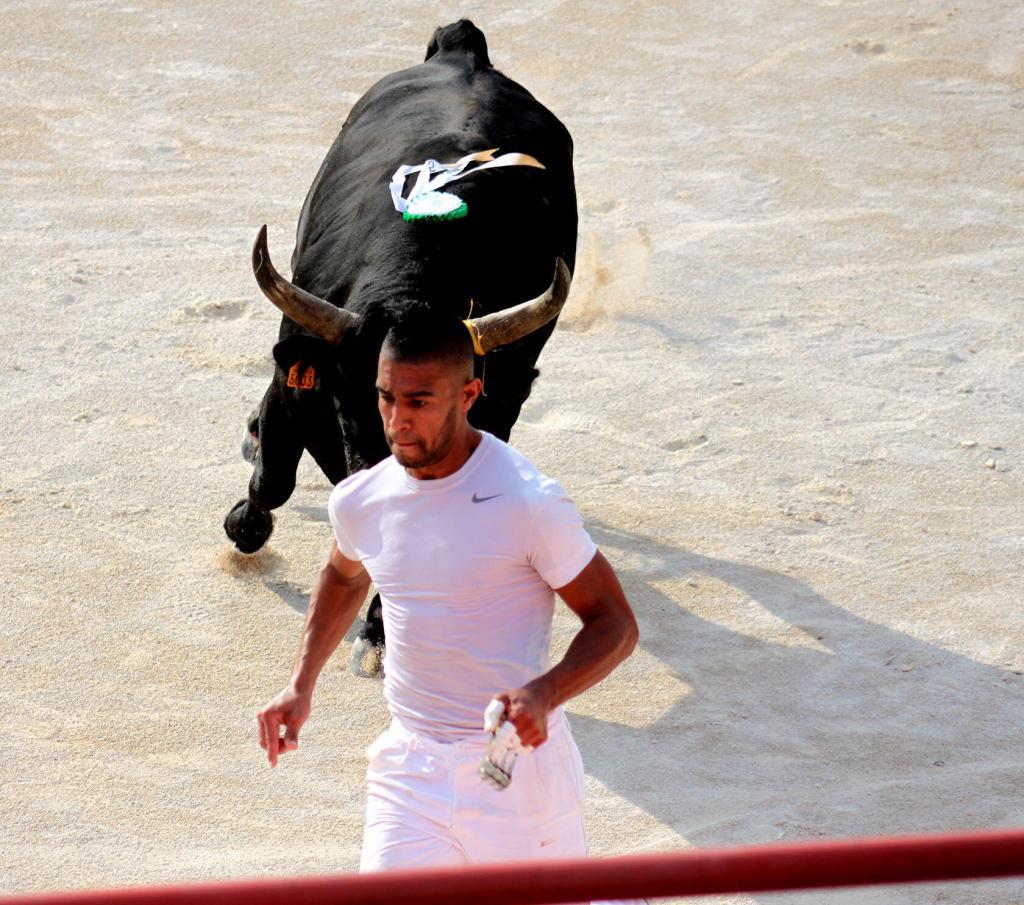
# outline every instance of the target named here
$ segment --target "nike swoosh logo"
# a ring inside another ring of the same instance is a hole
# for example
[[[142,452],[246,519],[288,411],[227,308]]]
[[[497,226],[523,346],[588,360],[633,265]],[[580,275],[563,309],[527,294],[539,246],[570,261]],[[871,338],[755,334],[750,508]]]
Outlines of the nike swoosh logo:
[[[480,503],[499,497],[503,495],[502,493],[495,494],[490,496],[480,497],[475,491],[472,497],[472,503]]]

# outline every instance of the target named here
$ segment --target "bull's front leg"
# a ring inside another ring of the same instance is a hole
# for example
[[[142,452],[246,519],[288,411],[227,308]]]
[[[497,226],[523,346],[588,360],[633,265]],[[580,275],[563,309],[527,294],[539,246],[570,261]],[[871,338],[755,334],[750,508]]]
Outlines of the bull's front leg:
[[[253,462],[254,469],[249,485],[248,497],[237,502],[228,513],[224,522],[225,532],[241,552],[251,554],[261,549],[273,530],[274,520],[271,511],[285,503],[294,491],[297,466],[303,450],[301,432],[297,429],[276,381],[269,386],[258,410],[250,417],[243,446],[243,456]]]
[[[383,662],[385,651],[385,640],[382,616],[382,606],[379,594],[375,594],[370,603],[365,621],[352,645],[351,660],[351,668],[354,675],[366,677],[383,678],[384,672]]]

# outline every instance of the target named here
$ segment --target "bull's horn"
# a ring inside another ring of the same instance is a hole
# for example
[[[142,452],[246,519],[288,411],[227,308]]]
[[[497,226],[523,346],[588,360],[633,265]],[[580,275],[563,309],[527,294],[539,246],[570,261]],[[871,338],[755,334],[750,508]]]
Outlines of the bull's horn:
[[[559,314],[567,298],[571,282],[570,272],[563,259],[557,258],[553,281],[543,295],[513,307],[468,320],[467,325],[475,338],[478,354],[487,352],[520,339],[546,324]]]
[[[267,298],[287,316],[303,327],[318,335],[331,345],[339,344],[346,331],[356,324],[359,318],[357,314],[338,307],[294,285],[279,274],[271,262],[267,245],[267,228],[265,224],[261,229],[255,242],[252,256],[254,273],[258,284]]]

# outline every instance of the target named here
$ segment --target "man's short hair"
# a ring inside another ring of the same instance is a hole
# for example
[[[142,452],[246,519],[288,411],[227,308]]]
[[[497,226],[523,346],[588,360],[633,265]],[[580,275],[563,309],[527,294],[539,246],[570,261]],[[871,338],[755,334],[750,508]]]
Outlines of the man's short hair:
[[[440,361],[453,368],[467,368],[472,374],[474,355],[471,337],[466,326],[456,317],[447,313],[441,313],[419,306],[402,314],[391,326],[385,337],[381,352],[400,362],[417,363],[428,361]]]

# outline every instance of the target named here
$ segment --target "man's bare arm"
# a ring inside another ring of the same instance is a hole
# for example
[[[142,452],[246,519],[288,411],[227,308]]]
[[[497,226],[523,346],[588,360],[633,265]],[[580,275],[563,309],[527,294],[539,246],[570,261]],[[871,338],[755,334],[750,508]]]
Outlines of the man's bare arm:
[[[310,597],[298,655],[291,678],[291,685],[299,691],[311,695],[319,674],[355,619],[369,589],[370,579],[361,563],[347,559],[340,552],[332,538],[328,557],[318,576]]]
[[[547,715],[551,709],[580,694],[605,678],[633,651],[639,636],[636,620],[614,571],[599,550],[590,562],[576,578],[556,592],[584,623],[560,662],[522,688],[496,697],[505,702],[508,717],[515,724],[522,743],[537,746],[547,739]]]
[[[343,556],[332,539],[327,559],[320,571],[311,594],[298,654],[289,685],[257,715],[260,733],[260,744],[267,752],[270,766],[276,766],[278,754],[297,749],[299,730],[309,716],[313,690],[319,674],[353,622],[368,591],[370,580],[362,565]],[[286,729],[283,739],[280,734],[282,725]]]

